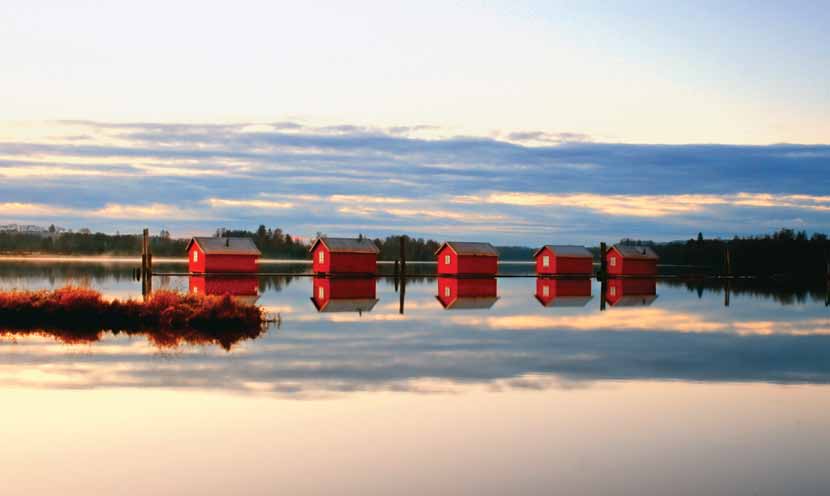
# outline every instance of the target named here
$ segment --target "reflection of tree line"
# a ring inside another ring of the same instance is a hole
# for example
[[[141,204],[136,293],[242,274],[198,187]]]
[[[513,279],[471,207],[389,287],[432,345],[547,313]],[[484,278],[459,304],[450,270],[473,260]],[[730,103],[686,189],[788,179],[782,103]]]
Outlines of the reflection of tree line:
[[[777,281],[769,279],[733,279],[729,280],[703,278],[686,280],[672,279],[667,279],[660,282],[673,287],[685,287],[689,292],[696,293],[700,299],[704,293],[724,294],[726,292],[736,295],[747,295],[771,299],[783,305],[805,303],[809,300],[815,302],[827,301],[830,290],[830,285],[812,281],[802,281],[798,282],[786,281]]]
[[[5,279],[22,278],[22,279],[35,277],[49,280],[53,285],[57,280],[66,279],[80,279],[98,282],[115,280],[116,282],[133,280],[133,266],[129,264],[109,264],[93,263],[89,264],[69,263],[57,263],[51,262],[47,263],[13,262],[0,262],[0,280]]]

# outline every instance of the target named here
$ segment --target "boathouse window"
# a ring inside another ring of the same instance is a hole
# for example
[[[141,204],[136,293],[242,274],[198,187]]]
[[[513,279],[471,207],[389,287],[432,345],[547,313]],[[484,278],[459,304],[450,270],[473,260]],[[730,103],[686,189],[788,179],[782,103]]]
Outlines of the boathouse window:
[[[321,287],[318,287],[318,299],[324,299],[325,297],[325,289],[323,286],[319,286]]]
[[[444,296],[446,297],[450,297],[451,295],[451,290],[449,286],[445,286],[444,289]]]
[[[542,292],[544,297],[548,297],[550,292],[550,290],[549,286],[545,285],[544,287],[543,285]]]
[[[444,258],[445,265],[450,265],[451,263],[451,257],[448,253]]]
[[[319,251],[321,252],[318,252],[318,262],[320,263],[324,263],[325,257],[325,255],[323,251]]]
[[[543,267],[549,267],[549,256],[545,255],[544,254],[542,261]]]
[[[194,262],[198,262],[198,251],[194,251],[193,254],[193,260]]]
[[[615,286],[611,286],[609,289],[611,291],[609,291],[611,296],[616,296],[616,288]]]
[[[611,257],[609,263],[610,266],[615,267],[616,265],[616,257]]]

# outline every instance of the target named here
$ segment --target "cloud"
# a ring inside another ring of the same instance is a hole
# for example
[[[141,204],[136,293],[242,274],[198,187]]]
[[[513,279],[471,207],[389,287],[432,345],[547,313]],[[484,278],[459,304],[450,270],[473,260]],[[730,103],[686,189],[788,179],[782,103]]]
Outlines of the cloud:
[[[582,194],[545,194],[514,192],[495,192],[482,197],[470,196],[460,197],[458,203],[488,203],[532,207],[559,207],[588,209],[614,216],[655,217],[701,212],[712,206],[737,206],[746,207],[803,209],[824,212],[830,211],[830,196],[738,193],[731,195],[599,195],[586,193]]]
[[[69,208],[39,203],[27,203],[7,202],[0,204],[0,214],[12,219],[16,217],[23,218],[81,218],[86,219],[93,218],[116,219],[206,219],[210,217],[201,213],[179,208],[178,206],[157,203],[145,204],[126,204],[108,203],[100,208],[86,209]]]
[[[830,230],[830,205],[826,173],[829,145],[638,145],[602,143],[576,132],[524,131],[494,133],[495,137],[459,136],[428,126],[371,127],[346,124],[314,125],[298,122],[190,124],[180,123],[70,121],[58,123],[66,131],[61,136],[52,126],[40,137],[0,142],[0,198],[9,203],[42,205],[39,210],[28,208],[27,218],[51,222],[54,214],[69,220],[76,211],[79,224],[110,205],[175,205],[181,211],[163,221],[166,229],[211,232],[218,226],[193,224],[200,218],[220,219],[228,227],[252,227],[266,219],[298,234],[311,235],[323,226],[343,226],[339,234],[356,229],[373,236],[403,229],[439,238],[449,231],[469,240],[486,233],[496,243],[533,244],[552,241],[586,243],[631,236],[658,239],[686,238],[702,230],[708,235],[752,234],[769,230],[772,220],[798,219],[799,226],[810,231]],[[113,231],[134,225],[116,209],[110,222],[103,216],[95,217],[98,229]],[[84,141],[68,139],[83,134]],[[13,210],[4,213],[12,221]]]
[[[295,204],[291,202],[254,199],[247,200],[243,199],[232,199],[210,198],[204,201],[211,207],[216,208],[251,208],[268,210],[281,209],[290,209],[295,207]]]

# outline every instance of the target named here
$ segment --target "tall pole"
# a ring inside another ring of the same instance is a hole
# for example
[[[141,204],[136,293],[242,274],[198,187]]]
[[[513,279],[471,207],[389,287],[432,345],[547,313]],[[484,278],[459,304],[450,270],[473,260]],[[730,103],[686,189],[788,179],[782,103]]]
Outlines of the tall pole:
[[[401,260],[400,269],[401,276],[405,275],[406,269],[406,239],[405,235],[400,235],[400,262]]]
[[[143,231],[142,245],[142,249],[141,253],[142,257],[141,266],[141,276],[143,280],[144,274],[146,273],[147,265],[148,243],[149,231],[146,227]]]
[[[142,266],[141,270],[142,290],[142,294],[146,300],[152,292],[152,256],[150,244],[149,229],[145,228],[143,231],[142,246]]]
[[[727,277],[732,275],[731,258],[729,247],[728,244],[725,250],[725,267]]]

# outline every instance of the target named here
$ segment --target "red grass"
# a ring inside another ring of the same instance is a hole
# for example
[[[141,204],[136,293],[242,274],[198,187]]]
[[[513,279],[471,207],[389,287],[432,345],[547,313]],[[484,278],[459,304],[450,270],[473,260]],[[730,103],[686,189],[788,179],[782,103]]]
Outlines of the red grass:
[[[99,292],[87,288],[66,287],[52,291],[22,291],[0,292],[0,327],[0,335],[11,336],[32,334],[49,335],[67,343],[87,343],[99,340],[103,331],[123,332],[130,334],[144,334],[158,347],[174,347],[180,344],[218,344],[227,349],[241,339],[258,337],[263,331],[264,321],[261,309],[257,306],[239,302],[228,296],[196,295],[171,291],[156,291],[147,301],[127,300],[105,300]]]

